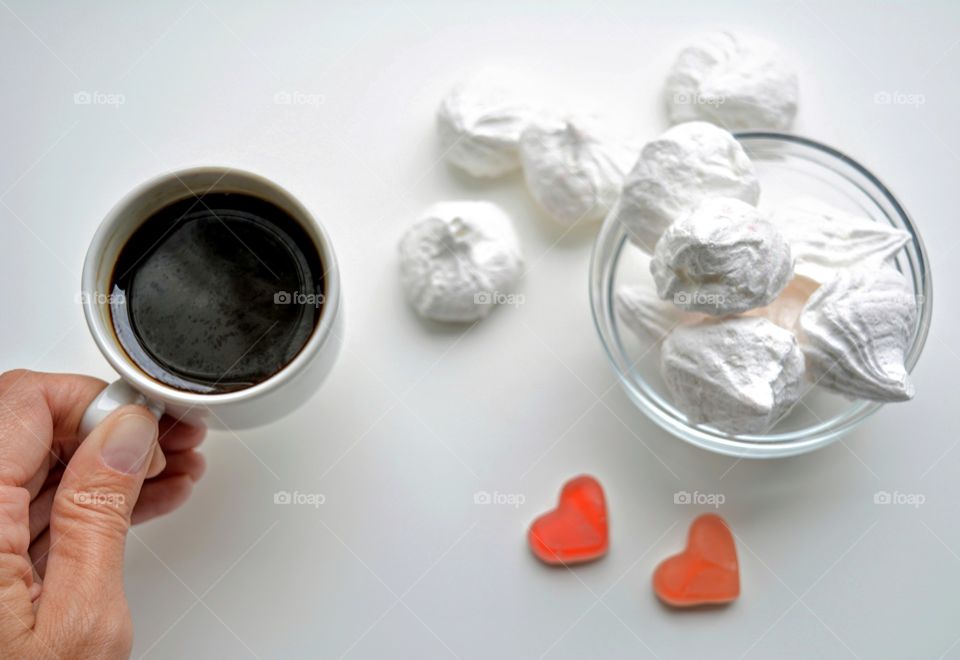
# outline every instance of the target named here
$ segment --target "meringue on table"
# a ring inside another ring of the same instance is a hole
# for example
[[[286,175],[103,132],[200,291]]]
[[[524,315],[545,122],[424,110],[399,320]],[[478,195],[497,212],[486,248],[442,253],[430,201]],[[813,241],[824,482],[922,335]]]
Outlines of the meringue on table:
[[[520,246],[510,217],[496,205],[488,202],[439,202],[427,209],[420,220],[406,231],[399,244],[400,262],[400,281],[408,302],[424,318],[448,322],[470,322],[485,317],[501,297],[512,293],[521,275],[523,261]]]
[[[795,69],[777,45],[764,39],[741,33],[720,31],[697,36],[680,52],[666,80],[664,93],[671,121],[675,123],[699,119],[712,121],[730,130],[759,129],[783,130],[790,127],[797,112],[798,98],[798,77]]]
[[[534,114],[534,110],[513,82],[508,82],[503,75],[492,71],[484,71],[455,86],[442,101],[437,113],[437,125],[445,158],[455,166],[475,177],[498,177],[520,168],[518,147],[520,136]]]
[[[607,135],[595,118],[565,116],[540,118],[530,123],[520,137],[520,153],[524,176],[531,195],[552,218],[563,225],[570,226],[580,221],[593,222],[604,219],[619,195],[625,175],[637,157],[627,144]]]

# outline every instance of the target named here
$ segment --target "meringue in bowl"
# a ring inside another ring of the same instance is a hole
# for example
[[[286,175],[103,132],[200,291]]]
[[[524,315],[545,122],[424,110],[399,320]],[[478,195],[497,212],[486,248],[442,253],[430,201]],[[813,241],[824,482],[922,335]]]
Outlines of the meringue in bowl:
[[[761,434],[729,434],[707,425],[694,425],[674,403],[660,371],[660,342],[633,333],[615,310],[615,293],[622,286],[647,287],[656,297],[654,281],[649,271],[650,256],[632,244],[624,227],[612,217],[603,223],[594,248],[590,273],[590,291],[593,319],[604,348],[629,398],[658,425],[687,442],[718,453],[744,458],[767,458],[788,456],[808,452],[833,442],[881,407],[881,403],[850,399],[815,385],[808,388],[798,404],[769,430]],[[908,232],[911,240],[888,261],[905,277],[918,301],[916,322],[904,364],[909,372],[917,363],[929,329],[932,304],[932,284],[928,258],[920,236],[910,218],[891,192],[867,169],[843,153],[815,141],[787,134],[768,132],[744,132],[736,135],[755,165],[762,191],[758,206],[765,213],[797,197],[812,197],[839,209]]]

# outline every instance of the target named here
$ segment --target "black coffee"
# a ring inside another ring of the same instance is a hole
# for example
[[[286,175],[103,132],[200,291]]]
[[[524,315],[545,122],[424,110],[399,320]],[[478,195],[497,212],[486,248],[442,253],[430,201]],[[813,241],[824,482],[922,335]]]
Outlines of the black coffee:
[[[312,334],[321,316],[324,290],[322,262],[307,232],[285,211],[265,200],[244,194],[212,193],[175,202],[152,215],[130,238],[119,254],[112,277],[111,316],[116,336],[131,359],[151,377],[178,389],[203,393],[224,393],[251,387],[277,373],[297,355]]]

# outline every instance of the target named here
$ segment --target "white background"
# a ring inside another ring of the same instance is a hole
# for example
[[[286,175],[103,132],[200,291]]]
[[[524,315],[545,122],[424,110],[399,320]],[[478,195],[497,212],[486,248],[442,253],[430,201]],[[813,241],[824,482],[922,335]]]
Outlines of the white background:
[[[292,189],[330,230],[341,261],[349,339],[334,374],[304,409],[256,431],[212,433],[205,445],[209,471],[182,511],[136,529],[128,544],[127,587],[136,628],[135,656],[178,657],[584,657],[960,657],[960,505],[955,484],[958,474],[958,240],[960,8],[956,2],[845,1],[652,3],[634,0],[425,2],[243,3],[209,0],[49,3],[0,2],[0,273],[3,307],[1,366],[113,376],[86,331],[75,296],[86,245],[108,208],[135,184],[167,169],[198,164],[226,164],[254,170]],[[666,126],[657,94],[678,42],[699,31],[720,26],[741,27],[784,43],[801,66],[802,103],[796,131],[845,150],[869,166],[893,189],[917,222],[932,256],[936,298],[932,332],[916,372],[916,400],[884,408],[841,443],[799,458],[756,463],[712,455],[667,436],[631,406],[614,382],[590,322],[586,268],[593,231],[562,232],[534,207],[518,178],[475,184],[440,162],[433,120],[437,100],[459,76],[493,63],[530,72],[572,104],[596,107],[616,125],[650,139]],[[499,309],[471,330],[438,328],[419,322],[399,296],[396,239],[424,206],[441,198],[477,198],[498,201],[514,215],[527,257],[523,307]],[[689,520],[708,507],[673,504],[680,490],[724,494],[721,511],[738,536],[743,596],[729,608],[677,613],[658,605],[649,586],[654,565],[683,546]],[[604,560],[570,571],[538,565],[524,546],[528,521],[552,506],[563,481],[584,471],[596,475],[606,487],[612,523],[612,549]],[[322,507],[274,505],[274,492],[323,493]],[[924,495],[922,507],[873,504],[880,490]],[[480,490],[523,496],[522,506],[474,504]],[[74,104],[74,93],[122,94],[122,105]],[[274,95],[285,90],[317,104],[277,105]],[[878,93],[903,102],[877,104]]]

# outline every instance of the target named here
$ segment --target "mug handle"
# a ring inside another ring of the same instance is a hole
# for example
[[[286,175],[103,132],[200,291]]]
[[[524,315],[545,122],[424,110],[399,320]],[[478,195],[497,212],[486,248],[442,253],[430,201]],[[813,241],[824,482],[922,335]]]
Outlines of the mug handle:
[[[84,413],[79,426],[79,435],[81,439],[85,437],[112,412],[122,406],[131,404],[144,406],[159,420],[164,411],[164,403],[151,400],[135,389],[122,379],[118,379],[104,388],[88,406]]]

